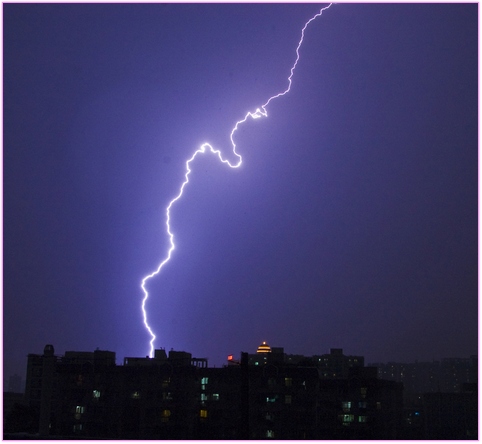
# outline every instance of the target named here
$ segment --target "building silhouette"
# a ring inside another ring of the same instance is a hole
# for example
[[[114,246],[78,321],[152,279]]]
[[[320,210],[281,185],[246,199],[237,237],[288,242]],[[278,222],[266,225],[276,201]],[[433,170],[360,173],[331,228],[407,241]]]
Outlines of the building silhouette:
[[[88,352],[67,351],[63,356],[55,355],[53,345],[46,345],[43,354],[28,354],[24,406],[8,422],[4,432],[31,432],[30,437],[57,439],[346,439],[421,439],[441,436],[445,433],[459,438],[476,436],[477,408],[476,388],[466,386],[462,399],[455,392],[450,399],[441,394],[437,397],[426,397],[421,402],[422,408],[407,409],[403,404],[403,383],[380,378],[376,367],[365,367],[363,356],[345,356],[342,349],[331,349],[329,353],[310,357],[286,354],[282,347],[271,347],[264,341],[253,354],[241,353],[239,359],[229,355],[226,365],[221,368],[209,368],[207,359],[195,358],[188,352],[156,349],[153,358],[127,357],[117,366],[115,352],[99,350]],[[18,430],[10,424],[29,423],[29,428]],[[454,417],[454,409],[462,408],[469,412]]]
[[[7,391],[11,393],[23,393],[22,382],[22,377],[17,374],[15,374],[8,377],[8,389]]]
[[[395,362],[372,364],[378,368],[378,378],[390,380],[402,383],[404,387],[403,439],[477,439],[478,423],[477,385],[478,375],[478,360],[476,355],[468,358],[445,358],[439,361],[407,363],[393,363]]]
[[[227,365],[221,368],[210,368],[206,359],[194,358],[188,352],[156,350],[153,358],[127,357],[121,365],[116,365],[114,352],[97,350],[93,352],[66,352],[64,356],[55,356],[53,345],[47,345],[42,355],[28,354],[26,399],[30,408],[37,412],[39,436],[127,439],[251,439],[396,438],[400,428],[402,415],[402,384],[378,379],[374,368],[364,368],[362,357],[346,357],[340,349],[332,349],[330,354],[310,357],[288,355],[281,349],[262,343],[255,354],[242,353],[240,360],[228,359]]]
[[[406,398],[412,400],[417,398],[424,393],[434,393],[438,392],[451,393],[459,392],[464,384],[471,383],[476,383],[478,378],[478,361],[477,356],[470,356],[470,358],[445,358],[440,361],[405,363],[394,363],[396,362],[370,364],[378,368],[378,374],[379,378],[401,382],[404,384],[404,394]]]

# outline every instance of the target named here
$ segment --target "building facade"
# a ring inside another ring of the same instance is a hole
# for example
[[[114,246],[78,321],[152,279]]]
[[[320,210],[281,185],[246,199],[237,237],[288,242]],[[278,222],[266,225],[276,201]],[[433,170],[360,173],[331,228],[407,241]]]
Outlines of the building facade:
[[[122,365],[116,365],[115,352],[97,350],[93,352],[66,352],[64,356],[55,356],[53,346],[47,344],[42,355],[28,354],[26,396],[28,406],[38,411],[39,433],[42,437],[120,439],[394,439],[399,432],[402,414],[402,384],[378,379],[376,369],[363,366],[363,357],[346,357],[340,349],[332,349],[330,354],[305,357],[286,355],[282,348],[270,347],[264,342],[255,354],[242,353],[239,361],[230,357],[227,365],[221,368],[209,368],[206,359],[193,358],[189,352],[156,350],[153,358],[125,358]]]

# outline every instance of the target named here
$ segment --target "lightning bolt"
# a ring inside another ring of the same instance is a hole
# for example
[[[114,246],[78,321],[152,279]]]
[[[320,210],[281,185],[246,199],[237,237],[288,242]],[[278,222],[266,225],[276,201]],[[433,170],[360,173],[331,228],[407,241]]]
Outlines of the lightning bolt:
[[[151,337],[149,355],[152,359],[154,351],[154,343],[156,336],[153,332],[147,321],[146,303],[149,297],[149,294],[145,286],[148,280],[160,273],[163,267],[171,258],[172,254],[175,249],[174,236],[171,230],[170,223],[171,217],[170,212],[173,205],[182,197],[185,187],[189,182],[189,176],[191,172],[191,164],[198,155],[208,152],[218,156],[219,160],[231,168],[238,168],[242,163],[242,159],[241,155],[237,153],[234,140],[234,136],[240,125],[246,122],[250,118],[255,119],[268,116],[266,108],[271,101],[285,95],[290,91],[292,83],[292,78],[300,57],[299,51],[304,39],[305,31],[311,22],[323,14],[323,12],[332,6],[332,2],[329,5],[320,9],[320,11],[307,21],[301,31],[301,36],[296,49],[296,58],[289,75],[287,89],[271,97],[262,105],[253,112],[248,112],[242,120],[237,121],[230,135],[232,150],[238,160],[234,163],[231,163],[222,157],[221,151],[212,147],[209,143],[202,144],[186,162],[186,171],[183,182],[177,195],[169,203],[166,209],[166,231],[169,237],[170,246],[165,258],[158,266],[156,270],[142,279],[141,286],[144,296],[141,307],[142,308],[143,320],[145,326]]]

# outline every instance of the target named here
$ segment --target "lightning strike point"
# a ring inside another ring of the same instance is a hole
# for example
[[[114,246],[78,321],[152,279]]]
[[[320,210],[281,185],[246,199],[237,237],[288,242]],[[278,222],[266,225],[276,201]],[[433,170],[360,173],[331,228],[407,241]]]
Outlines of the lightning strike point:
[[[304,39],[305,31],[309,24],[317,18],[322,15],[324,11],[331,7],[332,2],[328,6],[321,8],[319,12],[309,19],[302,28],[301,37],[296,48],[296,58],[289,75],[288,80],[288,86],[286,90],[270,97],[264,104],[257,108],[255,112],[248,112],[242,120],[237,121],[230,134],[232,152],[237,158],[237,163],[231,163],[223,157],[220,150],[214,148],[208,143],[203,143],[186,162],[186,168],[185,179],[180,188],[178,195],[171,200],[166,208],[166,232],[169,238],[170,247],[165,258],[158,266],[156,270],[142,279],[141,286],[144,296],[142,300],[141,308],[144,325],[146,329],[151,337],[149,355],[151,359],[154,355],[154,343],[156,336],[147,322],[147,316],[146,305],[149,295],[146,286],[147,281],[160,273],[163,267],[170,259],[172,254],[175,249],[174,235],[171,231],[170,222],[170,211],[174,203],[182,197],[185,187],[189,182],[189,176],[191,172],[190,165],[199,154],[203,154],[210,152],[218,157],[221,162],[226,164],[231,168],[237,168],[241,166],[242,162],[242,156],[236,152],[236,145],[234,141],[234,134],[238,130],[239,126],[247,121],[249,117],[256,119],[268,116],[266,108],[272,100],[282,97],[290,91],[292,83],[292,78],[300,57],[299,51]]]

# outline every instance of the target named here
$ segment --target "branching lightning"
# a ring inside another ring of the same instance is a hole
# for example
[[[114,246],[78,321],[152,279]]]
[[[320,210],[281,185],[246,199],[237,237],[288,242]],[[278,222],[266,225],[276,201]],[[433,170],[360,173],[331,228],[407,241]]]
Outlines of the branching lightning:
[[[212,147],[209,143],[202,144],[186,162],[186,169],[185,178],[176,197],[171,200],[166,209],[166,231],[168,235],[170,244],[166,257],[159,265],[156,270],[142,279],[141,287],[144,294],[142,305],[143,320],[145,327],[151,336],[149,355],[152,359],[154,351],[154,343],[156,336],[153,332],[147,321],[146,303],[149,297],[149,294],[145,287],[148,280],[160,273],[161,269],[170,259],[175,248],[174,235],[171,230],[170,223],[171,218],[170,213],[172,206],[182,197],[185,187],[189,181],[189,176],[191,172],[191,164],[199,154],[210,152],[218,157],[221,162],[226,164],[231,168],[237,168],[242,164],[242,159],[241,155],[237,153],[234,139],[234,135],[240,125],[246,122],[250,118],[255,119],[268,116],[266,108],[272,100],[285,95],[290,91],[292,83],[292,78],[300,57],[299,51],[304,39],[305,31],[309,24],[317,18],[322,15],[325,10],[332,6],[331,2],[328,6],[324,7],[315,15],[311,19],[307,21],[302,29],[301,36],[296,49],[296,58],[289,75],[287,89],[271,97],[254,112],[248,112],[243,119],[237,122],[231,132],[230,136],[232,151],[235,155],[237,159],[236,163],[231,163],[222,157],[221,151]]]

